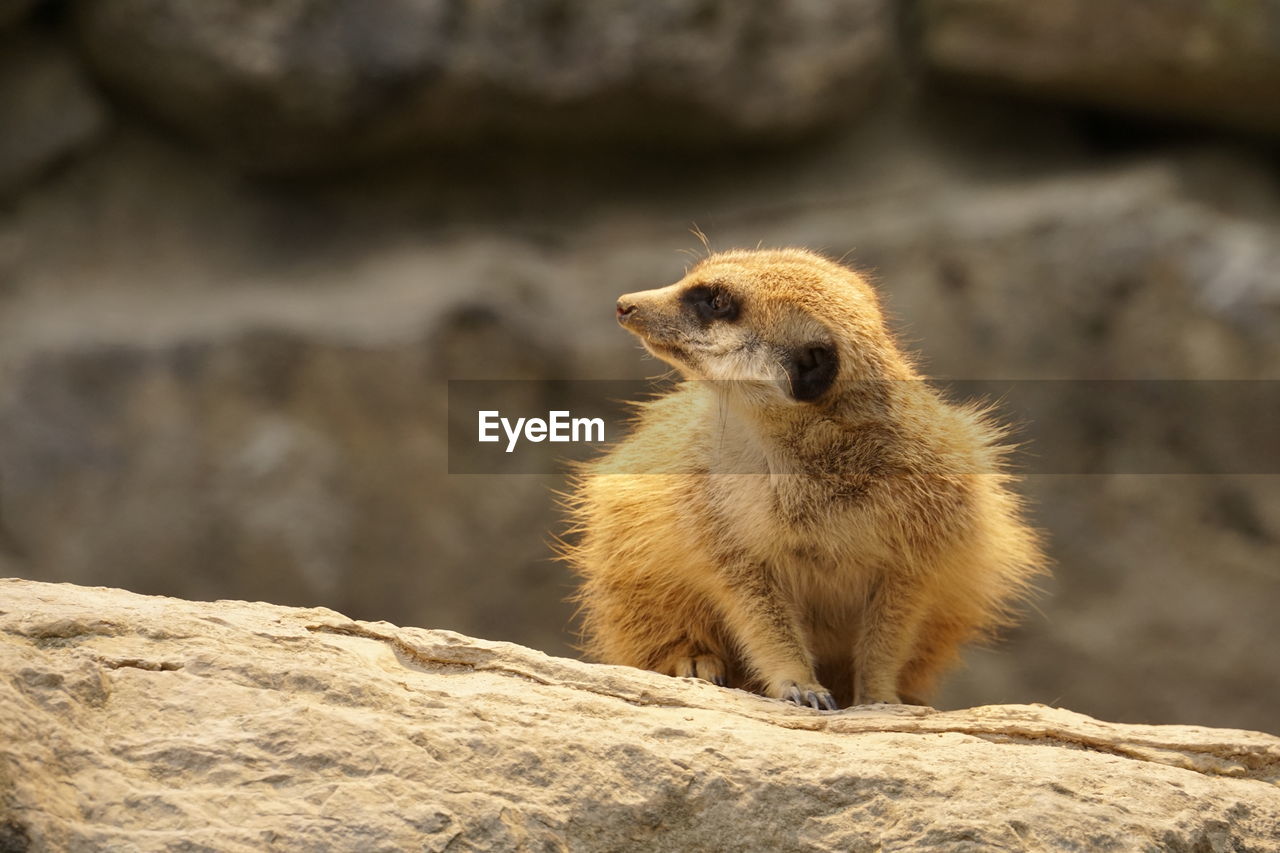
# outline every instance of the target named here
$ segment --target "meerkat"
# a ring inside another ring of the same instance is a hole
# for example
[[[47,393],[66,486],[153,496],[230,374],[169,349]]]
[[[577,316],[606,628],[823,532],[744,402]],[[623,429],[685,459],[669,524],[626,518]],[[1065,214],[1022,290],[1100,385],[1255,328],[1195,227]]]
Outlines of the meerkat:
[[[672,286],[624,295],[617,302],[617,322],[684,377],[673,391],[638,405],[632,434],[578,471],[566,499],[576,537],[564,554],[582,580],[577,596],[584,650],[592,659],[743,688],[821,710],[868,703],[926,703],[941,673],[957,661],[962,644],[992,637],[1046,566],[1038,534],[1026,521],[1007,466],[1004,432],[981,406],[950,404],[922,378],[886,326],[876,293],[860,273],[809,251],[790,249],[713,253]]]

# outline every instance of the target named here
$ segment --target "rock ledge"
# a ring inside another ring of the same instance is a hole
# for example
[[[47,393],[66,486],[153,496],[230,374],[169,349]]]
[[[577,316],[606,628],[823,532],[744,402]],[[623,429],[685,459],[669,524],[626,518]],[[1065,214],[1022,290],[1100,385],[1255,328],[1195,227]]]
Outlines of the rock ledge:
[[[436,631],[353,621],[332,611],[227,601],[204,603],[10,579],[0,586],[0,849],[432,850],[543,849],[926,850],[1049,849],[1279,850],[1280,832],[1280,738],[1260,733],[1181,726],[1120,725],[1045,706],[991,706],[947,713],[923,708],[861,708],[822,714],[688,680],[552,657],[525,648]]]

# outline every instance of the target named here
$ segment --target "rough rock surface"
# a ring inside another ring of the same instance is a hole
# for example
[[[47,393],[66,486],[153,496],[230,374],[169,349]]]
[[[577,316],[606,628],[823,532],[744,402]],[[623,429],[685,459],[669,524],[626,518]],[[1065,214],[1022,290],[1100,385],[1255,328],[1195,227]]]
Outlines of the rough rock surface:
[[[603,3],[586,0],[502,0],[486,3],[401,0],[370,5],[359,0],[315,0],[266,4],[253,0],[168,2],[164,0],[104,0],[75,6],[81,44],[105,81],[127,99],[246,164],[275,171],[328,166],[440,143],[531,138],[560,143],[608,138],[642,145],[787,137],[854,116],[870,98],[886,62],[890,28],[884,0],[789,4],[727,0],[631,0]]]
[[[90,144],[105,128],[107,114],[100,100],[84,79],[75,59],[61,43],[40,35],[20,31],[0,33],[0,134],[0,194],[6,193],[31,180],[69,154]]]
[[[6,580],[0,582],[0,836],[9,850],[175,849],[210,850],[874,850],[968,851],[994,849],[1275,851],[1280,844],[1280,737],[1245,731],[1112,724],[1044,706],[992,706],[944,713],[925,708],[867,707],[823,714],[711,685],[616,667],[595,666],[445,632],[352,621],[330,610],[144,597],[118,590]]]
[[[1217,121],[1280,133],[1280,5],[1272,0],[1127,0],[1121,4],[1106,0],[924,0],[919,5],[922,53],[936,68],[1020,87],[1034,93],[1069,97],[1086,103],[1145,112]]]

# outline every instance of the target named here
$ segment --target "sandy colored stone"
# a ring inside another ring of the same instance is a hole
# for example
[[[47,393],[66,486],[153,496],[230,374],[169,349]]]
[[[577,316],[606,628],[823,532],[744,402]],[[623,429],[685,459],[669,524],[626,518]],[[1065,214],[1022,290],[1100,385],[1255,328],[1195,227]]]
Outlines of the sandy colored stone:
[[[826,715],[744,693],[625,668],[591,665],[453,633],[349,620],[336,612],[229,601],[205,603],[137,595],[119,590],[3,580],[0,591],[0,838],[14,850],[390,850],[872,850],[973,851],[986,849],[1267,851],[1280,849],[1280,739],[1267,734],[1182,726],[1123,726],[1044,706],[993,706],[943,713],[922,707],[854,708]]]

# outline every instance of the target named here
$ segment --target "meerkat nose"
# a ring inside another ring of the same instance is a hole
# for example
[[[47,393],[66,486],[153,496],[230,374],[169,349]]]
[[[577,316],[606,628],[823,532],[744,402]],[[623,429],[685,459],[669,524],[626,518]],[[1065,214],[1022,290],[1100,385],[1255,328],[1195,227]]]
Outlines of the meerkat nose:
[[[616,311],[618,322],[625,324],[634,314],[637,306],[632,302],[624,298],[618,300]]]

